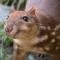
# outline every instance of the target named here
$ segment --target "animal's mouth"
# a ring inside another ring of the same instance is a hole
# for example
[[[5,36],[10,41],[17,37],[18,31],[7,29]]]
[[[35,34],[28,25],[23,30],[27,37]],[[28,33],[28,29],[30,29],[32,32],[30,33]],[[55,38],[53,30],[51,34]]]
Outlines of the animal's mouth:
[[[26,36],[24,35],[30,33],[24,30],[17,30],[13,29],[9,32],[6,32],[7,35],[13,38],[19,38],[21,36]]]
[[[12,37],[14,37],[17,33],[18,32],[16,28],[15,29],[13,28],[6,28],[5,31],[6,35]]]

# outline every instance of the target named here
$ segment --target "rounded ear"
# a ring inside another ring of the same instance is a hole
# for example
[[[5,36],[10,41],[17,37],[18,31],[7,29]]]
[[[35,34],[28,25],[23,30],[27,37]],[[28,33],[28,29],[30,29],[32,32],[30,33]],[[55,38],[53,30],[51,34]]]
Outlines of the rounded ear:
[[[35,15],[36,10],[33,6],[32,8],[28,10],[28,13],[31,15]]]

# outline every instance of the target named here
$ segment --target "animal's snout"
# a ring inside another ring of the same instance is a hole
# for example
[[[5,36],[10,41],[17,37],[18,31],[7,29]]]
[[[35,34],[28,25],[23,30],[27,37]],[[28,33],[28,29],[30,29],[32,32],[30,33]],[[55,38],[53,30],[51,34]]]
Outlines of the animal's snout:
[[[10,33],[13,29],[12,27],[6,27],[5,30],[6,33]]]

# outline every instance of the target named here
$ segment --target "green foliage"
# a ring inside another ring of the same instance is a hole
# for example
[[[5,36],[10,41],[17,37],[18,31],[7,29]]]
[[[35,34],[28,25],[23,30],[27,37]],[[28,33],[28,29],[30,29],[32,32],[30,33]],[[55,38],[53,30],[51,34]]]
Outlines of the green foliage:
[[[3,40],[5,44],[10,45],[12,42],[12,38],[11,38],[7,36],[6,35],[4,31],[4,22],[0,22],[0,36]]]
[[[25,8],[26,2],[28,0],[2,0],[2,4],[4,4],[8,6],[12,6],[13,5],[15,9],[22,10],[26,9]]]
[[[11,60],[11,58],[10,55],[6,51],[7,48],[8,48],[7,46],[9,46],[10,47],[11,44],[13,44],[13,42],[12,42],[12,38],[9,37],[7,36],[6,35],[4,31],[4,22],[0,22],[0,39],[2,39],[4,41],[0,44],[0,60],[2,60],[3,57],[3,60]],[[5,49],[4,47],[6,47]],[[4,43],[4,44],[3,43]],[[3,44],[3,45],[2,45]],[[12,56],[12,55],[11,55]]]
[[[20,6],[20,10],[24,10],[25,9],[26,1],[28,0],[21,0]]]
[[[0,30],[2,30],[4,26],[4,23],[2,22],[0,22]]]
[[[8,37],[6,37],[5,40],[5,44],[9,45],[12,44],[12,38]]]

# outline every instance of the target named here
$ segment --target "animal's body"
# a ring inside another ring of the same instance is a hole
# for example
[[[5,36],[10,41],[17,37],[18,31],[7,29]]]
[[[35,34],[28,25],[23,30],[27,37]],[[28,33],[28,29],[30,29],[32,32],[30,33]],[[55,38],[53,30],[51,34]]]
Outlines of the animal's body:
[[[7,35],[12,37],[13,38],[14,46],[14,60],[24,60],[24,58],[26,54],[26,53],[30,52],[41,53],[45,53],[50,54],[53,58],[53,60],[60,60],[60,23],[59,19],[58,21],[53,17],[49,15],[49,14],[44,11],[40,9],[36,6],[37,7],[31,6],[33,7],[29,10],[21,11],[15,11],[12,13],[10,15],[7,19],[6,23],[5,24],[5,30]],[[27,7],[26,8],[27,10]]]

